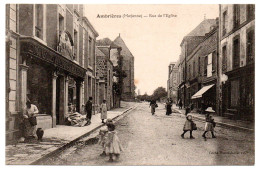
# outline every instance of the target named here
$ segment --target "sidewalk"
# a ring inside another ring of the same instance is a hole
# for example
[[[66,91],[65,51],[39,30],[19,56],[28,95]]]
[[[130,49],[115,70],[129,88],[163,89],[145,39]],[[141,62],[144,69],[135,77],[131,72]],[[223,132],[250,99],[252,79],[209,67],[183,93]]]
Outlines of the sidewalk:
[[[65,148],[71,145],[76,141],[88,135],[92,132],[99,128],[103,125],[100,118],[100,113],[99,113],[92,116],[92,123],[88,126],[81,127],[77,127],[61,125],[57,125],[57,127],[45,130],[44,133],[43,141],[39,142],[35,140],[29,143],[19,143],[15,146],[16,145],[8,145],[4,148],[6,148],[6,165],[26,165],[33,164],[37,161],[42,158],[64,149]],[[110,111],[108,111],[108,118],[114,119],[123,114],[131,110],[135,107],[135,103],[131,103],[121,102],[121,108],[117,108]]]
[[[235,128],[243,130],[254,131],[254,123],[249,121],[235,120],[228,119],[228,118],[215,115],[214,114],[214,119],[217,124],[217,125],[224,126],[232,128]],[[197,119],[201,121],[205,121],[205,115],[197,113],[198,112],[192,112],[188,114],[190,114],[194,117],[193,118]],[[184,115],[185,115],[185,109],[180,109],[174,105],[173,106],[173,110]]]

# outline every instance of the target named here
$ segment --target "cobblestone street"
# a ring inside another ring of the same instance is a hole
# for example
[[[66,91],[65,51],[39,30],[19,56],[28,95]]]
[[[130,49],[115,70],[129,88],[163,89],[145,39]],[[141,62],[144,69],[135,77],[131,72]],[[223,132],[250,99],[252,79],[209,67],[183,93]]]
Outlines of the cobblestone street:
[[[76,145],[54,158],[43,163],[43,164],[54,165],[250,165],[254,164],[254,145],[253,134],[251,133],[216,127],[216,139],[212,139],[210,135],[208,136],[208,140],[205,141],[201,136],[203,132],[204,123],[200,122],[196,122],[198,130],[193,133],[194,139],[189,139],[189,134],[187,133],[184,140],[180,137],[185,119],[182,115],[174,113],[170,116],[165,116],[165,110],[163,105],[159,105],[154,116],[151,115],[148,103],[140,103],[136,110],[133,111],[125,117],[116,123],[118,134],[125,151],[121,153],[120,160],[112,163],[108,162],[108,157],[100,157],[99,155],[102,151],[102,149],[98,144]]]

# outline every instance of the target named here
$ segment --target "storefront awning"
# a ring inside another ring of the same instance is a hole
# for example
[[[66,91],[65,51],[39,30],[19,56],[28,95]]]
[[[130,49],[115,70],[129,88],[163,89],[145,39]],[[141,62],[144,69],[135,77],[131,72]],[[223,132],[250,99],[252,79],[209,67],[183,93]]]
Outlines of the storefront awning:
[[[205,86],[202,88],[196,93],[190,98],[192,99],[201,98],[204,93],[212,87],[215,85],[213,84],[211,85]]]

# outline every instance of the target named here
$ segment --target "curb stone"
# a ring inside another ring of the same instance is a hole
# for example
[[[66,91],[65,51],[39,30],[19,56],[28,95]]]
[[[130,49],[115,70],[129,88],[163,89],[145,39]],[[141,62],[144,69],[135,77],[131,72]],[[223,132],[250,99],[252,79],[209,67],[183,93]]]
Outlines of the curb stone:
[[[52,146],[51,148],[46,151],[47,152],[49,150],[53,150],[52,151],[38,159],[29,164],[30,165],[38,165],[43,161],[49,157],[51,157],[59,153],[72,146],[78,141],[83,138],[88,136],[95,131],[105,125],[103,124],[100,125],[88,132],[73,140],[60,147],[58,147],[60,148],[54,147],[57,148],[57,149],[54,150]],[[138,106],[134,106],[132,107],[131,107],[125,110],[120,114],[113,118],[111,119],[114,120],[120,116],[123,115],[128,112],[135,109]]]
[[[221,127],[219,126],[228,127],[230,128],[243,130],[254,132],[254,129],[252,129],[244,127],[233,125],[227,123],[219,122],[216,121],[217,125],[217,126]],[[200,121],[205,122],[205,120],[199,117],[193,115],[193,118],[195,118],[195,120],[199,120]],[[180,111],[177,109],[173,109],[174,111],[179,113],[184,116],[184,114]]]

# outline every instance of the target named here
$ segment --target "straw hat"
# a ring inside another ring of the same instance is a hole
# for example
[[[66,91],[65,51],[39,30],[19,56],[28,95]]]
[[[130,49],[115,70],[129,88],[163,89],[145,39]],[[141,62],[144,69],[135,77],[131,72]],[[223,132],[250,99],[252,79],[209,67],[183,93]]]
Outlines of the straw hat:
[[[215,111],[211,108],[213,107],[209,107],[204,111],[209,112],[210,112],[214,113]]]

